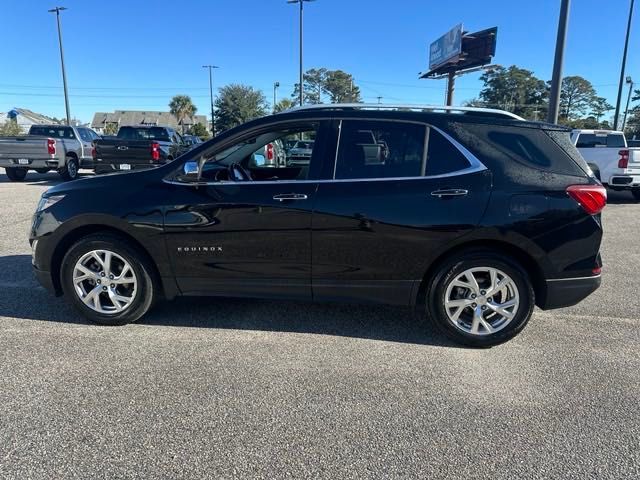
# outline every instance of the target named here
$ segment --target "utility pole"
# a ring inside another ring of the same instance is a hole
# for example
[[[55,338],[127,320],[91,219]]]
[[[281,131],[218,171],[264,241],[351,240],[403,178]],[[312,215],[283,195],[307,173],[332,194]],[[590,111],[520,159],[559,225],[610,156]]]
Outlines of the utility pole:
[[[303,8],[304,2],[310,2],[316,0],[287,0],[287,3],[292,4],[299,4],[299,105],[302,106],[303,104],[304,96],[303,89],[304,91],[303,82]]]
[[[209,72],[210,99],[212,126],[211,128],[212,136],[215,136],[215,113],[214,109],[213,90],[213,75],[212,70],[220,67],[213,65],[203,65],[202,68],[208,68]]]
[[[446,106],[452,106],[453,104],[453,98],[455,86],[455,72],[449,72],[447,78],[447,89],[446,102]]]
[[[377,98],[378,102],[378,104],[381,104],[382,102],[383,97],[382,96],[378,96]]]
[[[63,83],[65,103],[66,115],[66,121],[67,125],[71,125],[70,109],[69,106],[68,93],[66,75],[64,60],[62,37],[61,30],[60,15],[60,11],[66,10],[68,8],[59,6],[47,11],[51,13],[55,12],[56,14],[58,35],[61,64]]]
[[[276,113],[277,93],[277,88],[281,87],[279,82],[274,82],[273,89],[273,113]]]
[[[626,108],[624,114],[622,126],[622,130],[624,133],[626,126],[627,116],[629,109],[629,105],[631,97],[634,84],[632,77],[628,76],[626,78],[626,83],[629,84],[629,89],[628,96],[626,104]]]
[[[623,53],[620,75],[616,105],[614,117],[614,130],[618,130],[618,123],[620,111],[620,105],[621,101],[626,64],[627,55],[631,24],[633,13],[634,4],[634,0],[631,0],[630,5],[629,13],[624,46]]]
[[[549,102],[549,108],[547,121],[554,124],[558,122],[558,117],[562,79],[562,73],[565,49],[566,37],[568,22],[568,17],[570,6],[570,0],[562,0],[559,19],[557,36],[551,88]]]

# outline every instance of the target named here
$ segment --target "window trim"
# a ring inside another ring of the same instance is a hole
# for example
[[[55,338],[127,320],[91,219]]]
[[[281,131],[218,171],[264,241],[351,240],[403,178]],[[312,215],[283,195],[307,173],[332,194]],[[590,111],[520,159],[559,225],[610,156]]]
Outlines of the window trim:
[[[313,118],[296,120],[292,119],[283,120],[258,127],[228,139],[220,143],[218,152],[223,151],[227,146],[239,141],[250,138],[258,132],[279,125],[312,122],[325,122],[338,121],[338,135],[334,160],[332,178],[324,179],[287,180],[247,182],[218,182],[212,181],[182,182],[174,179],[176,170],[164,178],[165,183],[187,186],[209,186],[213,185],[222,187],[229,185],[238,186],[242,185],[305,184],[313,184],[354,182],[415,181],[446,178],[471,174],[489,170],[476,156],[460,143],[440,128],[425,122],[397,119],[384,119],[364,117],[344,117],[340,118],[322,117],[311,117]],[[382,177],[370,178],[336,179],[335,175],[343,120],[379,121],[384,122],[420,124],[426,127],[425,138],[424,166],[426,172],[426,159],[428,148],[429,129],[433,128],[455,147],[467,160],[471,165],[467,168],[437,175],[428,175],[405,177]],[[197,160],[201,168],[204,164],[204,154]],[[179,168],[183,168],[181,163]]]

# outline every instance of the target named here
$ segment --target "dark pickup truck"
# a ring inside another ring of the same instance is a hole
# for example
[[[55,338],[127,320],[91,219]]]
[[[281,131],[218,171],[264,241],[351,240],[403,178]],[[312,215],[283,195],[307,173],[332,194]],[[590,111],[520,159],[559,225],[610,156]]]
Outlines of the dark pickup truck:
[[[94,142],[93,154],[96,174],[153,168],[164,164],[176,158],[189,149],[178,133],[170,127],[156,126],[124,126],[119,129],[116,137],[102,139]]]

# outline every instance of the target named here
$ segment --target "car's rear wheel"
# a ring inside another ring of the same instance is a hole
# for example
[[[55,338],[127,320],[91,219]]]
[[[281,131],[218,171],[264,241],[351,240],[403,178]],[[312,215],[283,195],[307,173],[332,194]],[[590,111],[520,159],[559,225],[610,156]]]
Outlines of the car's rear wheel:
[[[469,346],[486,347],[502,343],[514,337],[524,328],[532,315],[534,304],[534,292],[529,277],[516,261],[491,251],[470,251],[459,255],[444,262],[433,277],[428,288],[427,299],[427,314],[438,328],[455,341]]]
[[[136,321],[148,311],[153,303],[155,291],[153,279],[153,271],[144,254],[119,237],[108,234],[90,236],[83,238],[73,245],[63,259],[61,271],[61,283],[65,294],[82,314],[96,323],[107,325],[121,325]]]
[[[60,169],[59,172],[60,176],[65,180],[68,181],[77,179],[79,176],[79,164],[77,158],[73,156],[66,157],[65,166]]]
[[[23,181],[26,177],[28,170],[25,168],[7,168],[5,169],[7,177],[12,181],[17,182]]]

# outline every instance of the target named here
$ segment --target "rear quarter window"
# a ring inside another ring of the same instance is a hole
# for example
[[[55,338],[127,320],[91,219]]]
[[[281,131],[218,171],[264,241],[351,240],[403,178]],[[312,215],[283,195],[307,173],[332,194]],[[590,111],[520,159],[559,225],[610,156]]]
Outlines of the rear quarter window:
[[[580,155],[570,143],[569,131],[545,130],[533,127],[521,127],[505,125],[477,124],[456,123],[448,125],[449,132],[495,173],[500,173],[513,182],[530,185],[544,183],[551,180],[550,174],[581,176],[585,175]]]

